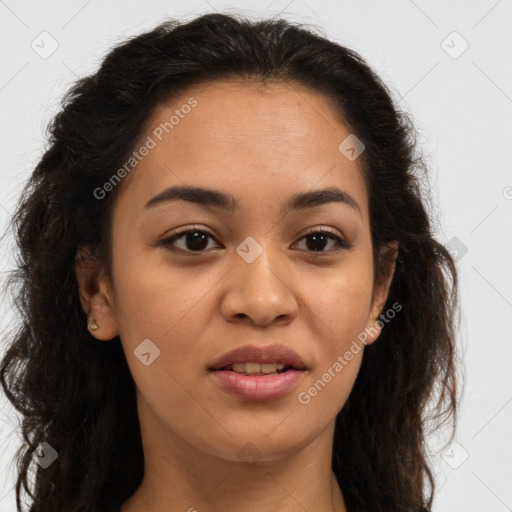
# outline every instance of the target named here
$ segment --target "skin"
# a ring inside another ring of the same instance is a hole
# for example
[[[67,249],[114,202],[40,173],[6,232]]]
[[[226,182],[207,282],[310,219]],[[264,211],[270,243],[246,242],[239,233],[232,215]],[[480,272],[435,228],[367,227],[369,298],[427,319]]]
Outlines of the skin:
[[[113,213],[113,274],[110,279],[94,260],[76,265],[83,310],[100,327],[90,333],[99,340],[110,340],[119,334],[137,389],[137,401],[145,459],[145,477],[139,489],[122,505],[122,512],[191,511],[212,512],[257,511],[347,511],[344,499],[330,467],[335,419],[350,394],[362,360],[363,349],[305,406],[297,400],[298,393],[308,390],[366,328],[375,325],[385,302],[391,279],[374,283],[367,191],[358,159],[350,162],[337,147],[351,132],[324,96],[296,85],[261,86],[237,81],[224,81],[194,86],[168,104],[162,104],[154,112],[142,141],[192,96],[198,103],[123,181]],[[223,353],[247,344],[267,345],[280,343],[298,352],[308,367],[298,387],[279,399],[263,402],[243,401],[224,392],[214,382],[206,369]],[[198,185],[229,193],[240,199],[238,215],[212,207],[205,208],[185,201],[166,203],[145,212],[144,203],[171,185]],[[278,209],[293,193],[336,186],[354,197],[362,213],[343,203],[331,203],[281,216]],[[181,227],[195,225],[214,234],[202,253],[192,252],[185,236],[166,246],[158,244]],[[353,245],[349,250],[329,239],[319,254],[308,245],[307,229],[326,227]],[[250,265],[236,253],[237,246],[250,235],[264,250]],[[149,339],[160,349],[160,356],[146,367],[133,353],[144,339]],[[250,463],[242,462],[238,452],[250,442],[258,449],[258,459]],[[368,337],[367,344],[375,342],[380,332]]]

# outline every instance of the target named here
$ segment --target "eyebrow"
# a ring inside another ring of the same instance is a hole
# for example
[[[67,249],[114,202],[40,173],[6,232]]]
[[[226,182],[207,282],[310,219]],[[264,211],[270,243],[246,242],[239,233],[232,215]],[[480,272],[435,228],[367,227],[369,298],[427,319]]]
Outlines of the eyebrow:
[[[173,186],[166,189],[151,199],[145,204],[144,209],[150,209],[162,204],[174,201],[185,201],[205,207],[212,206],[234,213],[238,212],[238,207],[239,199],[229,194],[220,191],[194,186]],[[283,217],[291,211],[303,210],[331,203],[341,203],[350,207],[362,217],[362,211],[358,204],[353,197],[346,192],[336,187],[331,187],[319,190],[315,190],[294,194],[283,204],[280,211]]]

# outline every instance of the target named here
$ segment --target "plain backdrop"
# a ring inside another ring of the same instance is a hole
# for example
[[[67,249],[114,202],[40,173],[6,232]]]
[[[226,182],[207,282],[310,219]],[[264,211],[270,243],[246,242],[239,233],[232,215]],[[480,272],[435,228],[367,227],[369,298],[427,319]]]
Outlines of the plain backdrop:
[[[512,509],[512,442],[510,436],[512,415],[512,389],[510,321],[512,317],[512,240],[512,138],[512,0],[500,0],[428,2],[424,0],[368,1],[268,0],[261,2],[189,1],[114,1],[80,0],[47,2],[0,0],[0,35],[2,58],[0,62],[1,148],[0,171],[0,227],[4,230],[22,186],[45,150],[44,129],[58,111],[61,97],[76,78],[94,72],[112,45],[148,29],[169,17],[187,19],[209,12],[243,13],[254,18],[277,16],[313,25],[324,35],[351,48],[362,55],[391,88],[402,109],[412,113],[428,163],[441,227],[437,238],[455,252],[461,281],[462,324],[458,339],[465,377],[456,442],[433,456],[438,492],[433,512],[505,512]],[[17,417],[2,395],[0,422],[0,512],[15,512],[13,455],[18,446]],[[13,268],[12,248],[8,239],[1,248],[1,272]],[[4,299],[1,312],[1,330],[17,319]],[[430,441],[433,451],[439,440]]]

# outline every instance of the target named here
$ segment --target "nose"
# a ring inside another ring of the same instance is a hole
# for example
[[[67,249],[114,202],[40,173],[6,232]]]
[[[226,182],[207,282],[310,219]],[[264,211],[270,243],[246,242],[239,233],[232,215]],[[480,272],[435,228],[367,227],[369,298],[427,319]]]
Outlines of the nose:
[[[250,263],[237,255],[235,259],[233,271],[228,274],[225,284],[226,288],[221,305],[221,313],[228,322],[243,322],[261,326],[273,323],[286,324],[290,323],[297,314],[298,306],[295,290],[296,283],[291,282],[289,269],[287,273],[285,260],[278,262],[278,258],[269,258],[268,251],[264,250],[255,260]]]

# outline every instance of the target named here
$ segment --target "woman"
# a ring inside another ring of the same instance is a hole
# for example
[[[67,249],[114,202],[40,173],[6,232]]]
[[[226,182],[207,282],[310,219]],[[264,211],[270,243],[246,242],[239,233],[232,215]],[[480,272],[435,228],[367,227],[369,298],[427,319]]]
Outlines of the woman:
[[[416,511],[431,509],[435,483],[425,453],[427,431],[456,416],[454,316],[457,302],[457,279],[453,258],[434,238],[426,207],[427,193],[421,188],[425,165],[416,150],[415,132],[409,117],[397,109],[387,88],[357,53],[282,19],[256,22],[221,14],[207,14],[187,23],[167,22],[112,49],[95,75],[77,81],[52,124],[50,146],[36,168],[20,200],[13,222],[21,261],[9,284],[20,285],[15,301],[24,320],[2,360],[1,381],[8,398],[24,416],[16,492],[19,511],[22,486],[32,494],[31,512],[116,510],[123,512],[201,510]],[[37,471],[33,487],[27,480],[29,467]]]

